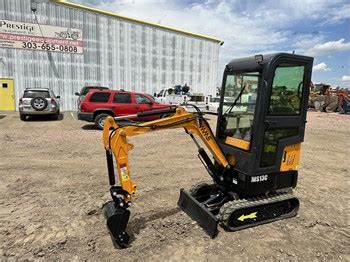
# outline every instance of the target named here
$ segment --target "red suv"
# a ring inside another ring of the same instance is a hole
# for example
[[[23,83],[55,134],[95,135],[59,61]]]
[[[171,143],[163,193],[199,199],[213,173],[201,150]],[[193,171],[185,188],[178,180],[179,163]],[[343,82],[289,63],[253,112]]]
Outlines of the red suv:
[[[131,92],[120,90],[91,90],[85,97],[79,106],[78,119],[90,122],[94,122],[96,127],[99,129],[103,129],[105,118],[110,115],[113,116],[122,116],[136,114],[141,112],[159,109],[166,109],[171,107],[170,105],[157,103],[151,96],[143,93]],[[132,118],[132,120],[148,121],[160,118],[160,115],[152,115],[139,118]]]

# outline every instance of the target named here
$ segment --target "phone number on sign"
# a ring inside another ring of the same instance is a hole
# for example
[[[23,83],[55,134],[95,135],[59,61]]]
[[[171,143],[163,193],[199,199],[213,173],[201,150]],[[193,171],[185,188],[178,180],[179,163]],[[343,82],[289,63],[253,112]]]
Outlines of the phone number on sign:
[[[78,48],[74,46],[59,45],[49,44],[40,44],[29,42],[22,42],[22,48],[30,49],[34,49],[36,50],[38,49],[52,51],[58,51],[65,52],[76,53],[78,52]]]

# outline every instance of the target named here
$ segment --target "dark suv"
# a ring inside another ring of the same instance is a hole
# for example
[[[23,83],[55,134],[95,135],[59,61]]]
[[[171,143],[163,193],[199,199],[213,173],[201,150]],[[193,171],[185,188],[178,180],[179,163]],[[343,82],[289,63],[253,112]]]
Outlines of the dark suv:
[[[142,112],[159,109],[163,109],[172,107],[168,104],[162,104],[155,102],[151,96],[147,94],[135,92],[129,92],[121,90],[91,90],[85,97],[79,106],[78,119],[90,122],[94,122],[96,127],[99,129],[103,129],[105,118],[110,115],[113,116],[123,116],[136,114]],[[153,115],[139,118],[131,118],[131,120],[146,121],[154,120],[161,117]]]
[[[75,95],[78,96],[77,104],[79,108],[80,103],[83,101],[83,100],[86,94],[91,90],[97,89],[98,90],[109,90],[109,88],[108,87],[94,86],[85,86],[79,91],[81,92],[75,92]]]

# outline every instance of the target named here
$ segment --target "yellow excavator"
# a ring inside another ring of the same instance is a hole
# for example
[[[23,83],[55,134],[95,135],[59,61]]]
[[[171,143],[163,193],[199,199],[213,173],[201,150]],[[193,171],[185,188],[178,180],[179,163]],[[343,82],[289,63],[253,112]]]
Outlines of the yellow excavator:
[[[134,146],[128,142],[128,137],[171,128],[183,128],[192,139],[198,148],[198,155],[213,182],[194,185],[189,191],[181,189],[178,206],[201,226],[212,239],[217,235],[219,223],[230,232],[278,220],[295,216],[299,207],[299,201],[293,194],[292,190],[297,184],[300,149],[304,136],[313,58],[294,54],[278,53],[266,55],[260,55],[231,61],[225,68],[222,85],[220,103],[217,114],[217,122],[216,135],[214,135],[203,113],[195,105],[193,110],[187,111],[185,107],[181,107],[143,112],[125,117],[108,117],[104,122],[103,137],[106,153],[110,190],[112,200],[104,204],[103,209],[109,231],[114,242],[123,248],[128,246],[130,238],[126,230],[130,215],[130,208],[137,186],[131,176],[128,159],[128,153]],[[156,115],[164,116],[157,120],[142,123],[132,122],[117,124],[121,119],[146,116]],[[196,137],[200,138],[213,156],[213,160],[201,146]],[[117,176],[115,175],[114,158],[117,166]],[[116,186],[116,176],[120,181]]]

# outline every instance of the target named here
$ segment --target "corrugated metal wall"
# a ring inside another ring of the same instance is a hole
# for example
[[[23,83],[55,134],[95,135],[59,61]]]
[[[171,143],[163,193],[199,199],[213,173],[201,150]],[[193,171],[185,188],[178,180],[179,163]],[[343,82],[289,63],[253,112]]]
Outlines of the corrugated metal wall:
[[[76,97],[74,93],[80,90],[83,85],[96,85],[107,86],[113,89],[121,89],[145,92],[152,94],[173,85],[186,83],[192,87],[191,91],[207,95],[216,93],[219,42],[208,40],[122,19],[51,3],[38,5],[37,15],[39,23],[58,26],[83,29],[84,54],[52,53],[52,60],[51,64],[47,52],[0,48],[0,77],[13,77],[15,82],[16,108],[18,107],[18,99],[26,87],[49,87],[61,96],[63,110],[76,110]],[[34,23],[34,17],[30,10],[30,0],[0,0],[0,19]],[[54,72],[52,62],[58,71],[58,76]]]

